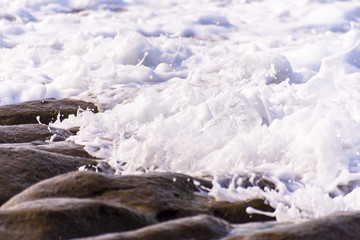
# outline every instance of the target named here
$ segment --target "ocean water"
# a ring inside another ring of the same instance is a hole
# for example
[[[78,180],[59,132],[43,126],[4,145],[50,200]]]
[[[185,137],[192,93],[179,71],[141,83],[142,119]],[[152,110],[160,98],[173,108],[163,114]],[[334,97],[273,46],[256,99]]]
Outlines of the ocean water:
[[[327,215],[335,211],[360,210],[360,75],[360,1],[342,0],[201,0],[195,1],[175,0],[169,1],[145,0],[1,0],[0,8],[0,105],[37,99],[71,97],[93,102],[99,105],[101,112],[97,114],[85,111],[62,122],[57,121],[52,124],[59,127],[81,126],[79,134],[69,139],[83,145],[90,154],[108,161],[118,174],[130,174],[157,171],[179,172],[199,176],[213,176],[214,187],[209,194],[218,199],[233,201],[261,196],[276,209],[274,214],[278,222],[295,221]],[[277,191],[262,191],[257,187],[241,189],[238,176],[244,173],[252,175],[261,174],[277,183]],[[221,183],[228,178],[228,184]]]

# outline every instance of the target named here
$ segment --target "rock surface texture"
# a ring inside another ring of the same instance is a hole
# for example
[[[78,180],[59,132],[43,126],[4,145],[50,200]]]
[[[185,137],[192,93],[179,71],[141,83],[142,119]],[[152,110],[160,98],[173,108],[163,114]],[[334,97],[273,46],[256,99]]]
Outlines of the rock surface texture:
[[[113,233],[100,235],[93,237],[77,239],[78,240],[148,240],[171,239],[194,239],[201,240],[218,239],[227,234],[231,229],[230,225],[226,222],[217,218],[212,217],[208,215],[197,215],[199,216],[180,218],[182,219],[168,221],[163,223],[156,224],[136,230],[132,231],[128,231],[120,233]]]
[[[340,212],[332,215],[298,224],[288,224],[284,226],[257,232],[250,234],[233,236],[224,238],[221,240],[309,240],[340,240],[338,239],[354,240],[359,239],[360,233],[360,212]]]
[[[38,121],[44,124],[48,124],[53,121],[55,121],[59,117],[61,120],[67,118],[71,114],[76,115],[79,110],[84,110],[89,109],[95,112],[99,111],[94,104],[82,101],[70,99],[46,99],[42,101],[31,101],[8,105],[0,106],[0,125],[14,125],[21,124],[38,123]]]
[[[82,147],[66,139],[77,133],[78,128],[66,129],[53,128],[47,124],[58,118],[62,119],[86,109],[97,113],[95,104],[69,99],[50,99],[42,101],[34,101],[0,107],[0,239],[18,240],[76,239],[99,240],[112,239],[139,240],[222,239],[226,240],[243,239],[357,239],[360,234],[360,213],[340,213],[336,215],[300,224],[290,224],[285,227],[275,227],[268,230],[255,231],[248,234],[237,234],[234,230],[238,224],[276,220],[271,215],[274,209],[262,199],[251,199],[235,202],[216,201],[207,193],[212,187],[212,181],[177,173],[148,173],[140,175],[114,175],[106,160],[93,158]],[[256,187],[263,191],[276,191],[276,185],[268,179],[260,175],[250,177],[244,174],[238,176],[239,188]],[[248,206],[269,214],[249,214],[246,210]],[[225,187],[230,182],[225,177],[220,183]]]

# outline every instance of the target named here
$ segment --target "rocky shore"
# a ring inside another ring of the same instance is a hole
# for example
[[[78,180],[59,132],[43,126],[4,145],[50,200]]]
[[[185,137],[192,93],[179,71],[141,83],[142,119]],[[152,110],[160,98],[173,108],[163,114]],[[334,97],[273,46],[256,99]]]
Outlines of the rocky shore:
[[[177,173],[149,173],[141,175],[114,175],[104,160],[92,157],[82,147],[65,139],[77,133],[77,129],[61,129],[50,127],[48,124],[58,118],[63,119],[72,114],[77,114],[80,109],[98,112],[97,107],[90,103],[69,99],[49,99],[42,101],[34,101],[0,107],[0,239],[26,239],[30,240],[71,239],[101,240],[110,239],[178,240],[183,239],[221,239],[225,240],[250,239],[358,239],[360,235],[360,212],[338,213],[334,215],[302,223],[281,225],[271,222],[273,227],[244,234],[236,231],[238,225],[253,222],[275,221],[273,217],[257,214],[247,214],[247,206],[270,213],[276,211],[262,199],[253,199],[236,202],[220,202],[206,195],[212,187],[211,181]],[[256,186],[265,191],[276,191],[276,185],[269,180],[260,176],[254,178],[244,175],[242,188]]]

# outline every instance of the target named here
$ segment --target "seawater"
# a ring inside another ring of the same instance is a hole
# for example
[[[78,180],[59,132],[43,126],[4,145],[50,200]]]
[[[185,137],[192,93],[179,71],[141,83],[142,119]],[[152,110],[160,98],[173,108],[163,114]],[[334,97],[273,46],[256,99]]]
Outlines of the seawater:
[[[101,112],[97,114],[85,111],[62,122],[56,121],[52,125],[63,128],[81,126],[78,135],[68,139],[83,145],[90,154],[105,159],[116,170],[116,174],[129,174],[157,171],[179,172],[199,176],[213,176],[214,187],[209,194],[218,199],[233,201],[257,197],[265,198],[276,210],[274,214],[279,222],[319,217],[336,211],[360,209],[360,190],[357,186],[360,178],[360,3],[356,1],[317,0],[279,1],[261,0],[204,0],[194,1],[124,0],[120,1],[102,0],[2,0],[0,6],[0,105],[38,99],[71,97],[94,102],[100,107]],[[277,191],[262,191],[257,187],[241,189],[236,176],[243,173],[263,175],[277,183]],[[226,176],[230,179],[230,187],[223,187],[218,181]]]

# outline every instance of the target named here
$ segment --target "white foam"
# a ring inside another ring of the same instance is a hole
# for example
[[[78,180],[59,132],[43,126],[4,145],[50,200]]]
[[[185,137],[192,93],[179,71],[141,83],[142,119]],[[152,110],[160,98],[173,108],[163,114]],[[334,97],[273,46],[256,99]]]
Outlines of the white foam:
[[[254,197],[264,197],[276,210],[275,215],[280,222],[324,215],[337,210],[360,209],[356,200],[358,188],[347,194],[336,187],[359,180],[360,152],[360,89],[359,85],[360,49],[359,3],[355,1],[318,1],[314,0],[294,1],[221,1],[211,0],[190,2],[181,0],[169,1],[113,1],[103,0],[73,1],[13,0],[0,3],[0,105],[35,99],[73,97],[95,102],[100,106],[101,112],[96,114],[86,111],[54,125],[60,127],[80,126],[80,132],[70,139],[85,146],[90,154],[107,159],[118,173],[127,174],[148,171],[170,171],[188,173],[194,175],[211,174],[215,176],[214,187],[210,192],[214,197],[233,201]],[[241,189],[234,184],[227,188],[215,182],[224,175],[235,175],[244,171],[250,173],[259,172],[272,179],[278,185],[278,191],[262,191],[258,188]]]

